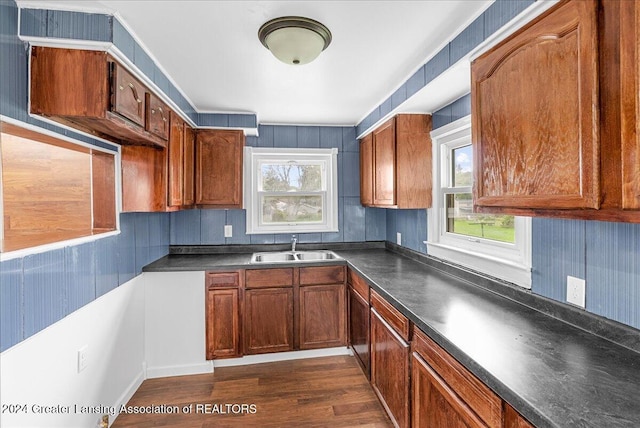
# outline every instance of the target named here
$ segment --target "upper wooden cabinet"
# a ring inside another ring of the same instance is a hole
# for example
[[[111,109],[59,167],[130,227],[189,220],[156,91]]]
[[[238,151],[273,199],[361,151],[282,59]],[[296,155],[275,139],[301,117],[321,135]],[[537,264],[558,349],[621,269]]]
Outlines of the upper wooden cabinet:
[[[373,169],[374,165],[373,160],[373,134],[369,134],[363,138],[360,143],[360,192],[361,204],[364,206],[374,206],[373,197]]]
[[[637,157],[638,149],[637,115],[638,109],[638,47],[636,2],[568,0],[559,4],[474,61],[472,65],[472,134],[474,150],[474,204],[477,211],[483,212],[640,222],[640,212],[624,210],[640,208],[640,175]]]
[[[145,129],[150,132],[165,140],[169,138],[170,114],[170,110],[158,97],[153,94],[146,92],[146,110]]]
[[[32,113],[44,116],[64,124],[121,144],[137,144],[164,147],[166,143],[168,126],[161,118],[168,119],[168,108],[154,95],[147,98],[147,93],[152,94],[141,82],[104,52],[83,50],[52,48],[33,46],[31,52],[31,75],[30,104]]]
[[[195,133],[192,127],[185,124],[184,129],[184,139],[183,162],[183,181],[182,206],[193,206],[195,202]]]
[[[432,177],[431,172],[431,115],[417,115],[401,114],[389,120],[362,139],[360,148],[361,184],[361,203],[365,206],[396,208],[427,208],[431,206]]]
[[[185,129],[188,125],[176,114],[171,114],[171,123],[169,136],[168,153],[168,190],[167,205],[173,207],[180,207],[183,203],[184,179],[184,152],[185,146],[184,142],[185,136]]]
[[[608,14],[613,16],[613,22],[607,26],[615,33],[616,28],[620,28],[620,72],[619,87],[620,91],[622,156],[622,209],[640,210],[640,4],[636,1],[609,3],[608,8],[620,7],[619,14]],[[615,22],[619,16],[619,22]]]
[[[195,170],[196,190],[196,204],[222,208],[242,208],[242,177],[244,137],[243,131],[237,130],[198,130],[196,134],[196,166]]]

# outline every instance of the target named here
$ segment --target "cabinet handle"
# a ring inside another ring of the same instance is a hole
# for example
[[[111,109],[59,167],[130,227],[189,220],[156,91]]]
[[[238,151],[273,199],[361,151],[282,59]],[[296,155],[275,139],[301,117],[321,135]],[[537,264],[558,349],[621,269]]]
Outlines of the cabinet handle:
[[[162,116],[162,120],[165,122],[167,122],[167,120],[164,115],[164,113],[161,107],[158,107],[158,109],[160,113]]]
[[[129,83],[129,85],[128,85],[131,89],[133,93],[135,99],[139,104],[143,102],[142,101],[138,96],[137,91],[133,83]]]

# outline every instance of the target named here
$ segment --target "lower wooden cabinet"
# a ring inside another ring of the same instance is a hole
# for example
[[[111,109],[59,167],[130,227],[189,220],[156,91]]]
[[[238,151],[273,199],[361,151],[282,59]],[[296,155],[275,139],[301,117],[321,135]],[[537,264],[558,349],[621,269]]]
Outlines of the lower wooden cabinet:
[[[409,345],[381,316],[373,307],[371,313],[371,383],[373,388],[396,427],[409,427],[409,359],[410,349]]]
[[[505,403],[504,408],[504,428],[534,428],[534,425],[531,424],[514,409],[509,404]]]
[[[412,427],[487,427],[498,428],[502,427],[502,400],[485,385],[432,340],[416,329],[413,336],[412,371]]]
[[[275,352],[290,351],[294,349],[293,334],[293,288],[265,288],[263,289],[251,289],[245,291],[245,300],[243,332],[244,340],[244,354],[257,354]]]
[[[345,269],[343,265],[323,265],[318,267],[251,269],[229,272],[207,272],[205,277],[207,289],[207,358],[211,359],[254,354],[333,347],[346,345],[346,302]]]
[[[350,286],[348,289],[349,315],[349,342],[355,357],[363,369],[366,376],[370,379],[370,335],[369,331],[370,327],[370,320],[369,303],[352,288]]]
[[[346,345],[346,330],[345,285],[343,284],[300,286],[299,297],[300,323],[299,327],[300,341],[300,349],[311,349],[341,346]]]
[[[349,269],[347,277],[348,307],[348,330],[349,344],[357,361],[360,365],[369,380],[371,375],[370,370],[370,327],[369,286],[353,270]]]
[[[298,316],[298,343],[299,349],[311,349],[333,347],[346,345],[346,306],[345,267],[340,265],[303,267],[299,268],[297,295],[296,299]]]
[[[239,290],[235,288],[210,288],[207,293],[207,317],[208,319],[206,331],[207,337],[207,359],[223,358],[228,357],[235,357],[240,355],[239,338]]]
[[[205,272],[206,300],[206,359],[237,357],[241,355],[240,340],[240,307],[242,290],[241,285],[242,278],[239,271],[231,272]]]

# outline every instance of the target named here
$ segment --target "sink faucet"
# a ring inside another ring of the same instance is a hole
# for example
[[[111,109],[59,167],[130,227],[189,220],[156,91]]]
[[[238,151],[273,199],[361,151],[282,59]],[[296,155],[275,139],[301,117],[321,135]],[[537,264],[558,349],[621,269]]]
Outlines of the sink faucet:
[[[296,250],[296,247],[297,239],[295,235],[292,235],[291,241],[292,245],[291,246],[291,250],[292,252]]]

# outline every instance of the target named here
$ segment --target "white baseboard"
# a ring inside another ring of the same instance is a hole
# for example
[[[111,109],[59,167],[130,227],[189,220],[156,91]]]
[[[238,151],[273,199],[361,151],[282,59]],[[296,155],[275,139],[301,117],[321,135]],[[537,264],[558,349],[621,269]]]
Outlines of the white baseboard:
[[[187,375],[211,373],[213,372],[213,363],[210,361],[206,361],[198,364],[192,364],[172,366],[156,367],[147,367],[146,372],[146,378],[149,379],[166,377]]]
[[[219,367],[225,367],[264,363],[309,358],[344,355],[353,355],[349,347],[337,347],[321,349],[272,353],[246,356],[238,358],[214,360],[213,363],[214,370]]]

